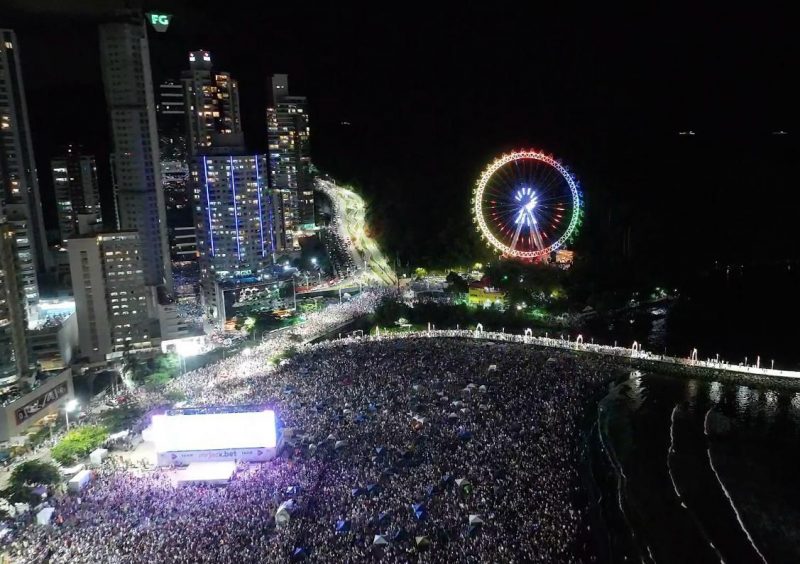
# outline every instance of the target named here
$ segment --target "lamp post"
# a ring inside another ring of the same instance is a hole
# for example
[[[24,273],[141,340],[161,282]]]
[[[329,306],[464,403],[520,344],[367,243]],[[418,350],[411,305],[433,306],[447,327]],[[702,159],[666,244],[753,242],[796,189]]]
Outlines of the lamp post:
[[[65,404],[64,408],[65,412],[66,424],[67,432],[70,428],[69,413],[76,411],[79,405],[78,399],[71,399]]]

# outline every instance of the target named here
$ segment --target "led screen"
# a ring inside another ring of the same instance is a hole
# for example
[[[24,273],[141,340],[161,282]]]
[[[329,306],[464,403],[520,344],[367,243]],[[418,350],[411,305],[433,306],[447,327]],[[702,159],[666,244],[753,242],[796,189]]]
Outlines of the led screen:
[[[154,439],[157,452],[169,452],[234,449],[243,448],[271,448],[276,446],[276,429],[274,412],[269,410],[258,412],[171,415],[156,415],[152,417],[151,435]]]

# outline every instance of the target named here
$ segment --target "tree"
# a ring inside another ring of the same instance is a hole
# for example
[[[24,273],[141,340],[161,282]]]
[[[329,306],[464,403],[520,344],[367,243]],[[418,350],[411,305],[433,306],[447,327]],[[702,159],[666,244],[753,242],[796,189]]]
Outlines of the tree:
[[[421,267],[417,267],[414,272],[415,278],[420,279],[425,277],[428,273],[426,269]]]
[[[452,271],[447,275],[446,280],[451,286],[452,291],[455,293],[468,293],[468,285],[467,281],[463,279],[460,275]]]
[[[157,357],[155,364],[155,370],[157,371],[164,372],[171,377],[176,376],[180,368],[180,360],[177,354],[173,353],[168,353]]]
[[[62,464],[67,465],[73,464],[77,461],[85,457],[104,442],[108,436],[108,432],[104,426],[90,425],[74,429],[66,434],[64,438],[52,448],[51,453],[53,459]]]
[[[39,460],[32,460],[21,463],[13,470],[9,479],[11,485],[17,487],[37,485],[51,485],[59,483],[61,479],[59,471],[55,465]]]

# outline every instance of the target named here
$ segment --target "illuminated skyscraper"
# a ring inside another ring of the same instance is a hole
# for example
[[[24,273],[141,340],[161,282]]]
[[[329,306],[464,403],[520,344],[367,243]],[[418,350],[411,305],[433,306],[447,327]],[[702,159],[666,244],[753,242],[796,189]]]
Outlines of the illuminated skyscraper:
[[[304,226],[314,225],[314,207],[313,184],[310,168],[310,156],[309,139],[310,131],[306,97],[302,96],[290,96],[288,92],[288,76],[284,74],[276,74],[271,79],[271,103],[267,110],[269,157],[269,174],[270,184],[276,203],[277,220],[283,225],[277,243],[278,248],[290,250],[299,249],[298,236]]]
[[[7,223],[14,231],[16,240],[14,248],[17,255],[17,268],[22,278],[23,293],[29,306],[35,305],[39,298],[37,273],[47,272],[51,265],[50,254],[48,250],[36,169],[32,146],[23,81],[20,64],[19,45],[13,30],[0,29],[0,200],[4,205],[4,212]]]
[[[188,146],[191,155],[210,154],[212,145],[227,147],[233,146],[240,151],[243,147],[243,140],[239,104],[238,83],[228,73],[213,70],[211,56],[208,51],[194,51],[189,53],[190,69],[182,73],[185,100],[184,104],[187,118]]]
[[[165,204],[159,162],[159,148],[147,34],[142,14],[135,11],[124,11],[113,20],[100,26],[101,64],[107,104],[110,118],[114,154],[113,172],[120,229],[138,231],[143,250],[142,264],[145,284],[154,286],[165,284],[170,291],[173,283],[169,256]]]
[[[69,239],[68,246],[72,282],[75,301],[81,355],[93,361],[103,361],[111,354],[151,347],[153,337],[157,336],[158,324],[147,311],[151,299],[150,291],[145,285],[143,268],[144,254],[138,233],[134,231],[117,232],[80,234]]]
[[[25,334],[27,323],[24,301],[23,280],[17,268],[16,250],[16,238],[14,228],[4,221],[0,213],[0,389],[15,383],[28,371],[28,361]]]
[[[267,277],[273,260],[274,240],[271,217],[272,211],[266,177],[267,155],[210,155],[198,157],[193,161],[192,184],[194,188],[195,218],[197,229],[197,244],[201,274],[202,298],[207,314],[216,319],[220,311],[218,285],[224,282],[257,281]]]
[[[61,154],[51,159],[51,169],[55,192],[60,236],[62,244],[73,235],[77,233],[77,214],[90,214],[94,216],[94,222],[98,224],[102,223],[102,216],[99,195],[95,156],[84,154],[80,146],[68,145]]]

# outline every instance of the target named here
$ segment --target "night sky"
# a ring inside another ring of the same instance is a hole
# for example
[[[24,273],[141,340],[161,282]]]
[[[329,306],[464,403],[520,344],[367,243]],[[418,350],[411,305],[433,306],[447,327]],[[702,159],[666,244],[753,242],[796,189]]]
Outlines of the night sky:
[[[209,49],[217,67],[239,79],[245,131],[251,150],[266,149],[265,108],[268,76],[279,71],[290,74],[290,93],[308,95],[312,114],[312,157],[319,168],[358,186],[372,204],[372,229],[400,260],[442,265],[479,250],[469,214],[469,195],[477,174],[494,155],[509,149],[529,147],[555,153],[576,173],[584,187],[587,217],[577,250],[606,262],[626,260],[663,273],[703,268],[715,260],[749,262],[798,257],[794,210],[788,203],[795,187],[796,133],[796,68],[797,39],[787,15],[763,10],[733,11],[613,12],[605,5],[571,14],[528,8],[418,8],[401,5],[365,10],[345,7],[289,9],[242,2],[208,3],[162,1],[144,6],[175,14],[167,34],[150,33],[154,79],[177,78],[186,67],[188,50]],[[3,2],[2,25],[18,31],[40,176],[46,201],[50,190],[47,162],[58,143],[81,142],[97,154],[105,175],[109,143],[97,44],[98,2]],[[622,241],[630,230],[632,254],[622,257]],[[677,135],[693,129],[694,137]]]

